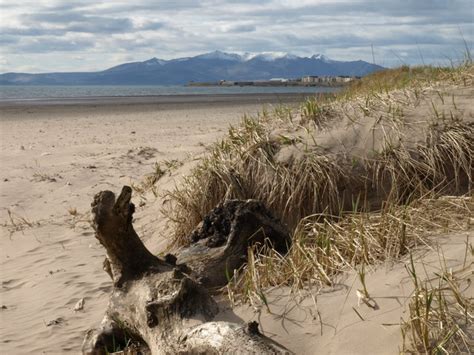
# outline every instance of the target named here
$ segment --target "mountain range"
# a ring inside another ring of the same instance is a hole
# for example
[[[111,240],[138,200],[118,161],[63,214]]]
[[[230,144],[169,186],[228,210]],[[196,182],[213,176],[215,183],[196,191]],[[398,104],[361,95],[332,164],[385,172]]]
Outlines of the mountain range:
[[[0,85],[181,85],[192,81],[197,82],[212,82],[222,80],[242,81],[247,80],[268,80],[272,78],[298,78],[309,75],[320,76],[363,76],[375,71],[384,69],[383,67],[360,60],[354,61],[339,61],[330,59],[323,55],[314,55],[310,57],[302,57],[285,53],[236,54],[216,51],[191,57],[168,60],[154,58],[141,62],[134,62],[122,64],[99,72],[64,72],[35,74],[21,73],[10,73],[0,74]]]

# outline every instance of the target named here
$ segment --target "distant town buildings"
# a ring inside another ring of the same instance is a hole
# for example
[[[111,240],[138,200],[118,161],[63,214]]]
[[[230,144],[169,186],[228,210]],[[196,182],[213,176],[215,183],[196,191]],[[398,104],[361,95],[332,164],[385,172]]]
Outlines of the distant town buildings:
[[[357,76],[303,76],[305,77],[295,79],[279,78],[272,78],[268,80],[259,80],[237,81],[221,80],[218,82],[191,82],[187,85],[194,86],[342,86],[354,80],[361,79]]]
[[[353,80],[358,79],[361,77],[341,76],[306,76],[301,78],[302,83],[308,83],[306,84],[317,83],[347,83]]]

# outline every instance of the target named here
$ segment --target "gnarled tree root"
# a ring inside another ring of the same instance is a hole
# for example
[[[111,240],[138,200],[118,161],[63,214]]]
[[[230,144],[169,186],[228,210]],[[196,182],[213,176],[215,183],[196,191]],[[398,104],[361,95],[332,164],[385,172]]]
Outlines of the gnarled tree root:
[[[116,201],[113,192],[103,191],[96,195],[92,206],[93,220],[96,236],[106,250],[108,261],[106,265],[114,285],[105,316],[99,328],[88,331],[83,344],[83,354],[105,354],[116,350],[117,344],[125,345],[135,342],[146,343],[151,354],[200,353],[271,353],[288,352],[284,348],[260,334],[256,324],[240,325],[233,323],[211,321],[219,309],[207,288],[224,285],[226,272],[231,272],[245,262],[246,248],[254,242],[263,242],[266,238],[283,252],[289,243],[288,233],[277,221],[273,219],[262,205],[255,201],[229,201],[215,209],[192,236],[192,245],[173,256],[169,255],[163,260],[151,254],[142,243],[131,224],[134,206],[130,201],[132,192],[130,187],[125,186]]]

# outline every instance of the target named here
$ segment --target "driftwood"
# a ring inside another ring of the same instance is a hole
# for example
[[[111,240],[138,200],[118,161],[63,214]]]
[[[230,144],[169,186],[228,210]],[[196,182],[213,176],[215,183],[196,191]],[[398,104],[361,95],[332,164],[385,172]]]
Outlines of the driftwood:
[[[216,208],[190,236],[191,245],[174,255],[169,254],[163,260],[151,254],[142,243],[131,224],[135,206],[130,202],[132,190],[126,185],[117,199],[111,191],[103,191],[96,195],[92,204],[93,220],[96,236],[106,250],[107,260],[104,265],[114,284],[105,316],[99,328],[88,331],[83,344],[83,354],[104,354],[128,346],[131,350],[135,343],[146,344],[148,350],[129,351],[134,354],[150,352],[154,354],[196,353],[272,353],[287,352],[284,348],[259,333],[257,322],[242,324],[211,321],[218,312],[218,307],[210,292],[214,287],[225,285],[229,273],[231,274],[245,262],[247,247],[256,242],[262,243],[267,240],[282,253],[287,249],[289,241],[288,233],[278,222],[271,217],[263,205],[256,201],[229,201]]]
[[[190,267],[192,276],[207,288],[223,286],[227,284],[229,276],[232,277],[233,271],[237,269],[246,261],[248,247],[257,243],[262,245],[266,242],[271,243],[272,247],[282,254],[286,253],[290,240],[288,231],[282,226],[280,222],[272,217],[261,202],[254,200],[228,200],[217,207],[206,216],[201,224],[189,236],[190,246],[177,252],[177,265],[184,264]]]

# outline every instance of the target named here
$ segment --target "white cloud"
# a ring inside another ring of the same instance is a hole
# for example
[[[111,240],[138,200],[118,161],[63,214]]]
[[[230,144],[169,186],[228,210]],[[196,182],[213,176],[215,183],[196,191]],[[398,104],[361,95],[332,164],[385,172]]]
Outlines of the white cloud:
[[[0,15],[0,38],[1,54],[9,61],[1,66],[2,71],[16,71],[32,65],[39,71],[104,69],[132,56],[134,60],[144,60],[154,56],[166,59],[197,54],[217,49],[241,52],[282,51],[302,55],[322,53],[335,59],[372,61],[372,45],[379,63],[388,66],[400,64],[400,59],[413,65],[422,61],[433,63],[445,61],[446,57],[457,57],[464,49],[463,37],[471,48],[474,31],[472,20],[472,5],[470,0],[458,0],[429,2],[414,0],[360,0],[356,1],[302,0],[193,0],[148,2],[144,0],[99,2],[90,0],[40,0],[32,1],[26,0],[16,3],[2,1]],[[79,56],[85,59],[80,61],[73,59]]]

